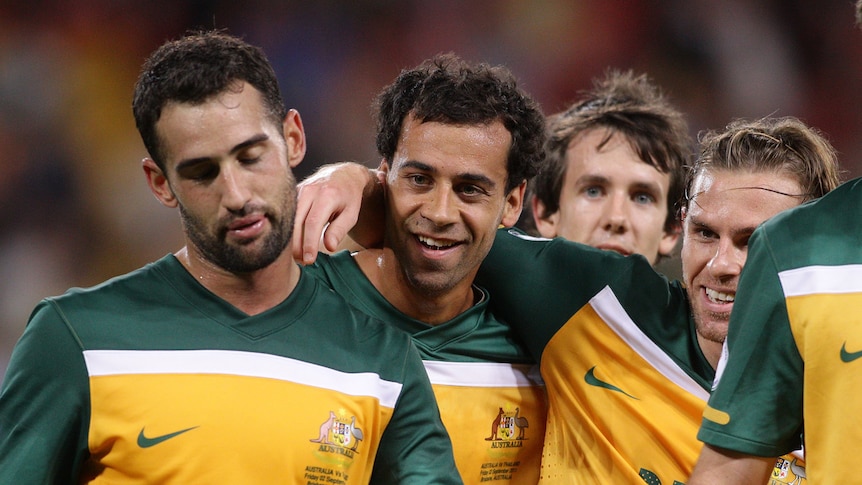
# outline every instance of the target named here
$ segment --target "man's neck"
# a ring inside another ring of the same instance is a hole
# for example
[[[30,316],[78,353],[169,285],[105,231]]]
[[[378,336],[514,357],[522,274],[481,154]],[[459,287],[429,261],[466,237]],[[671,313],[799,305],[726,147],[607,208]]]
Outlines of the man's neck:
[[[723,343],[722,343],[709,340],[697,333],[697,340],[703,354],[714,370],[716,368],[721,355]]]
[[[297,285],[300,275],[300,268],[286,251],[273,263],[262,269],[247,273],[233,273],[217,266],[197,253],[185,247],[174,254],[190,274],[204,287],[248,315],[255,315],[271,309],[285,300]]]
[[[437,292],[431,292],[415,287],[407,280],[401,267],[391,249],[369,249],[358,252],[355,256],[355,261],[369,280],[388,302],[400,311],[410,317],[431,325],[436,325],[449,321],[473,306],[476,299],[471,281],[463,281],[453,288]]]

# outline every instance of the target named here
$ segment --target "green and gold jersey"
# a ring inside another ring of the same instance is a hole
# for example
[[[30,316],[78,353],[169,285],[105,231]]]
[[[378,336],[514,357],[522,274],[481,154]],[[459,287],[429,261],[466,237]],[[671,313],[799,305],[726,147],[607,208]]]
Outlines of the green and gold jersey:
[[[716,389],[710,399],[699,437],[714,446],[757,456],[776,456],[798,446],[804,429],[807,475],[813,483],[857,483],[855,445],[862,440],[862,429],[855,425],[862,402],[862,271],[862,247],[857,216],[862,205],[862,179],[846,183],[820,199],[778,215],[759,228],[751,237],[748,256],[731,319],[725,354],[720,362]]]
[[[250,317],[205,289],[170,255],[146,267],[88,290],[77,289],[39,303],[14,351],[0,397],[0,483],[273,483],[296,484],[459,483],[450,447],[417,352],[409,338],[354,310],[314,279],[303,274],[295,290],[283,303],[261,314]]]
[[[331,256],[320,254],[317,263],[308,268],[360,311],[391,324],[411,335],[421,355],[434,390],[443,421],[452,440],[456,463],[465,483],[522,484],[534,485],[538,480],[547,404],[544,389],[533,361],[515,341],[511,329],[488,311],[488,293],[476,288],[482,295],[482,301],[450,321],[433,326],[409,317],[392,306],[369,281],[348,252],[341,252]]]
[[[638,256],[626,257],[559,239],[540,240],[504,230],[498,233],[493,249],[481,268],[479,281],[493,296],[492,307],[518,330],[531,352],[539,359],[550,405],[540,483],[672,484],[685,482],[703,445],[695,438],[714,372],[698,347],[685,291],[653,270],[646,260]]]
[[[685,290],[676,282],[670,282],[640,256],[628,257],[559,239],[534,239],[515,230],[501,230],[479,274],[479,280],[493,295],[492,305],[519,331],[529,350],[541,360],[541,372],[547,387],[549,410],[540,483],[682,484],[691,473],[703,444],[696,438],[714,372],[699,348]],[[806,483],[792,480],[804,473],[801,453],[778,458],[771,483]]]

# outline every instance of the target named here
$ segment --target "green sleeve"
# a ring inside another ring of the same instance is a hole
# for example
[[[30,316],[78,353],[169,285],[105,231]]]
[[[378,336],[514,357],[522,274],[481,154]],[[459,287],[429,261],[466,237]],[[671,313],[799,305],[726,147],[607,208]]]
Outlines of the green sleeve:
[[[491,306],[498,317],[513,326],[523,340],[533,357],[539,360],[546,344],[563,325],[594,296],[606,286],[610,286],[628,311],[663,317],[672,313],[674,323],[688,314],[684,293],[671,287],[666,279],[654,270],[646,259],[637,255],[628,257],[558,238],[550,240],[526,236],[514,229],[498,230],[493,247],[480,268],[476,283],[489,290]]]
[[[729,415],[730,421],[723,425],[705,418],[697,438],[714,446],[757,456],[779,456],[798,448],[800,444],[802,413],[802,381],[803,363],[791,331],[784,295],[765,232],[756,231],[750,240],[748,257],[740,279],[737,296],[729,325],[726,360],[720,363],[715,388],[709,400],[709,407]]]
[[[398,399],[392,418],[382,436],[371,480],[375,484],[463,484],[456,468],[450,439],[442,423],[434,394],[417,350],[411,343],[404,355],[403,367],[404,375],[402,392]]]
[[[87,434],[89,415],[88,378],[81,350],[54,303],[46,299],[34,311],[24,333],[14,349],[0,395],[0,483],[26,483],[65,484],[78,482],[82,464],[87,459]]]

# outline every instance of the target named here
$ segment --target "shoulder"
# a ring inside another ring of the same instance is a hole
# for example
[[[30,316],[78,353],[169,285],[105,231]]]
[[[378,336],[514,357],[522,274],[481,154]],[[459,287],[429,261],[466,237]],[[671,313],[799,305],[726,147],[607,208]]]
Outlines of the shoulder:
[[[859,245],[857,223],[862,211],[862,178],[846,182],[821,198],[783,212],[765,222],[753,234],[751,243],[754,250],[761,246],[766,248],[775,260],[779,270],[809,265],[832,265],[862,262],[862,249]]]
[[[410,342],[409,335],[386,324],[376,317],[367,314],[355,308],[340,294],[315,277],[300,279],[302,287],[298,287],[306,305],[305,315],[324,329],[329,329],[343,336],[349,336],[354,345],[381,347],[394,344],[403,346]]]
[[[87,311],[97,311],[101,309],[106,309],[115,312],[124,310],[123,304],[149,305],[161,298],[158,294],[168,291],[166,278],[170,272],[178,270],[172,266],[182,267],[173,256],[168,255],[157,261],[125,274],[114,277],[91,287],[75,287],[71,288],[61,295],[46,298],[40,306],[51,306],[62,308],[64,312]]]

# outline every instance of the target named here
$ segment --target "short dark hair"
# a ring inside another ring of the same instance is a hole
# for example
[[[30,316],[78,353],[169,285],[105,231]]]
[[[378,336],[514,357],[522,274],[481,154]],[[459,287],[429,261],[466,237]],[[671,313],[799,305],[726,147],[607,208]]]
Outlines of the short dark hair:
[[[507,192],[535,175],[544,159],[545,128],[543,115],[537,102],[519,88],[515,78],[509,70],[501,66],[492,67],[484,63],[470,64],[452,53],[438,55],[411,69],[403,70],[394,82],[383,89],[376,99],[373,106],[377,120],[377,148],[381,156],[390,162],[396,151],[404,120],[411,114],[421,122],[435,122],[470,125],[490,123],[499,120],[512,135],[512,142],[507,163]]]
[[[261,92],[263,102],[273,123],[280,125],[287,113],[280,92],[275,72],[262,50],[222,31],[193,31],[177,40],[167,42],[154,51],[144,63],[134,89],[133,109],[136,125],[145,146],[153,160],[164,170],[164,154],[155,127],[166,104],[173,102],[198,104],[237,86],[243,80]]]
[[[840,174],[836,152],[830,143],[817,129],[808,126],[796,117],[770,117],[753,120],[738,119],[730,122],[723,131],[707,131],[700,134],[700,153],[688,172],[684,202],[686,206],[694,195],[690,191],[696,177],[703,170],[764,172],[771,171],[789,174],[797,180],[803,192],[799,194],[787,194],[799,197],[801,202],[819,198],[840,184]]]
[[[563,183],[568,167],[566,155],[572,139],[590,129],[604,128],[608,133],[599,146],[603,146],[615,133],[622,135],[643,162],[670,176],[665,231],[671,232],[679,225],[675,208],[683,193],[686,167],[692,155],[692,140],[683,114],[672,106],[662,92],[652,84],[645,74],[636,75],[633,71],[608,70],[603,78],[595,79],[593,89],[586,92],[566,110],[549,117],[546,150],[547,160],[541,172],[530,182],[529,192],[543,203],[546,214],[533,214],[533,217],[543,217],[558,212]],[[524,221],[530,230],[534,221]]]

